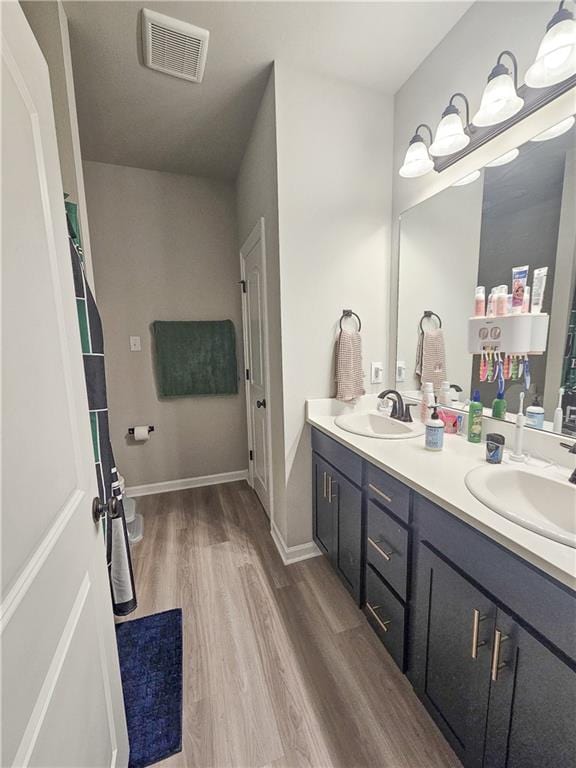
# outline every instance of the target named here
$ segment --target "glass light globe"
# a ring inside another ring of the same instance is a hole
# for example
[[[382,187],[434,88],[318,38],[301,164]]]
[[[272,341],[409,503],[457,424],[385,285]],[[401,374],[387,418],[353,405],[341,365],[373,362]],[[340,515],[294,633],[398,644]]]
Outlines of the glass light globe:
[[[491,162],[487,163],[485,167],[496,167],[504,165],[511,162],[517,158],[519,154],[519,148],[515,148],[502,155]]]
[[[422,176],[428,173],[434,168],[434,164],[429,155],[426,145],[422,139],[412,140],[409,146],[405,156],[404,162],[399,171],[399,175],[405,178],[414,178]]]
[[[501,74],[489,80],[484,90],[479,109],[472,121],[474,125],[481,127],[495,125],[508,119],[519,112],[525,101],[517,94],[511,74]]]
[[[470,141],[470,137],[465,133],[460,115],[456,112],[451,112],[443,116],[437,128],[434,140],[429,149],[430,154],[434,156],[445,156],[450,155],[466,147]]]
[[[576,73],[576,21],[572,18],[566,18],[549,28],[541,42],[536,59],[526,73],[525,82],[530,88],[537,88],[546,87],[561,82]]]
[[[471,183],[475,181],[479,178],[481,174],[480,170],[476,170],[457,181],[452,184],[453,188],[454,187],[464,186]]]
[[[557,137],[567,132],[573,126],[576,121],[573,115],[532,138],[531,141],[538,142],[546,141]]]

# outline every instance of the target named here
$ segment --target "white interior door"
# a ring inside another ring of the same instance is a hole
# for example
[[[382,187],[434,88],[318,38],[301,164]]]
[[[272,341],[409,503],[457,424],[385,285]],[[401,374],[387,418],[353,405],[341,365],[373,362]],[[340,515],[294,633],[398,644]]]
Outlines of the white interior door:
[[[50,768],[127,765],[128,745],[102,530],[91,519],[92,501],[97,492],[78,327],[48,71],[39,47],[17,2],[1,2],[2,24],[2,553],[0,624],[2,648],[2,766],[40,766]]]
[[[246,389],[249,445],[252,457],[249,474],[251,483],[269,517],[271,512],[270,465],[270,428],[268,380],[266,283],[265,256],[264,220],[261,219],[241,248],[241,269],[244,289],[243,298],[244,344],[245,361],[247,372]]]

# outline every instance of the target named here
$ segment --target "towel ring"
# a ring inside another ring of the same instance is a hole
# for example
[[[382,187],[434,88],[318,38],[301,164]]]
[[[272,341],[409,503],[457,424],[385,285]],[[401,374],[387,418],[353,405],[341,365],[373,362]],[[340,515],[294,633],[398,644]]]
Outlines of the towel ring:
[[[442,321],[439,315],[432,311],[426,310],[423,314],[422,318],[420,320],[419,326],[421,333],[425,333],[423,328],[422,323],[424,319],[428,319],[434,316],[438,320],[439,328],[442,328]]]
[[[345,318],[349,318],[353,316],[357,321],[358,325],[358,331],[360,331],[362,326],[360,318],[356,313],[349,309],[344,309],[341,317],[339,322],[340,330],[342,332],[342,320]]]

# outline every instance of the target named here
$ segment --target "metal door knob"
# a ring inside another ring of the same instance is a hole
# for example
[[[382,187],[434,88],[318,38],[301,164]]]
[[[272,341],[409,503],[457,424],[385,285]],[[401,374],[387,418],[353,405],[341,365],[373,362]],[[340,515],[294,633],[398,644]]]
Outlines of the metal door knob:
[[[116,496],[111,496],[106,504],[102,502],[98,496],[93,499],[92,510],[92,517],[96,525],[106,515],[112,519],[119,517],[119,510]]]
[[[262,407],[266,408],[266,400],[264,399],[262,400],[257,400],[256,403],[256,407],[258,408],[262,408]]]

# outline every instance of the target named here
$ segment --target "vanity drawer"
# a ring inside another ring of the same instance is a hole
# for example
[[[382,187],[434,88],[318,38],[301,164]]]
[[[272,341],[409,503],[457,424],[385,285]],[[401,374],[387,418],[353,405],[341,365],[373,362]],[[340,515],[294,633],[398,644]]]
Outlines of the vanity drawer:
[[[409,534],[407,529],[373,501],[368,501],[367,510],[367,560],[405,602],[406,599]]]
[[[376,573],[367,564],[366,569],[366,600],[364,611],[371,625],[378,635],[400,669],[404,672],[405,609],[401,602],[395,597]]]
[[[371,464],[367,464],[366,482],[368,497],[377,501],[406,523],[410,523],[410,489],[402,483]]]
[[[313,450],[321,456],[351,480],[358,486],[362,486],[362,460],[359,456],[318,430],[313,428],[312,431],[312,444]]]

